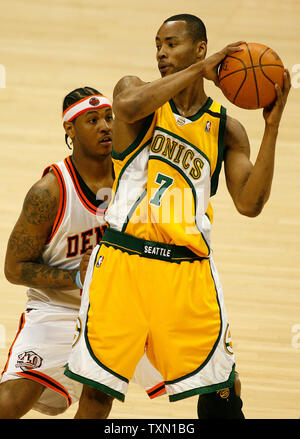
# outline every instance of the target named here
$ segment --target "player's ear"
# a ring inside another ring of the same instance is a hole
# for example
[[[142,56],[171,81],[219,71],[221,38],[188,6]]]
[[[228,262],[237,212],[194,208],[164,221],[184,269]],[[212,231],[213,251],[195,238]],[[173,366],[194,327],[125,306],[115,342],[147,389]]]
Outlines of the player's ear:
[[[196,54],[198,59],[201,60],[205,58],[206,57],[207,47],[207,43],[204,41],[198,41],[196,47]]]
[[[63,125],[66,133],[72,140],[75,136],[74,129],[74,126],[72,122],[64,122]]]

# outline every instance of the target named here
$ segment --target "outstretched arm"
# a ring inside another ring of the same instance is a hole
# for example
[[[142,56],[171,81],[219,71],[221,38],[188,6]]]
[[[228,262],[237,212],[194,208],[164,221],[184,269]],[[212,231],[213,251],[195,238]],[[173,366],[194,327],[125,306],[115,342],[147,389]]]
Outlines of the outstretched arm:
[[[265,121],[265,128],[263,137],[259,151],[254,166],[250,160],[250,147],[248,138],[245,130],[239,122],[231,118],[227,119],[227,127],[225,139],[225,155],[224,160],[226,181],[228,189],[238,211],[242,214],[251,217],[257,216],[262,210],[270,195],[274,169],[275,153],[275,149],[279,126],[281,118],[287,99],[291,84],[289,72],[286,70],[284,76],[284,85],[282,90],[276,85],[277,98],[274,104],[268,108],[264,109],[263,114]]]

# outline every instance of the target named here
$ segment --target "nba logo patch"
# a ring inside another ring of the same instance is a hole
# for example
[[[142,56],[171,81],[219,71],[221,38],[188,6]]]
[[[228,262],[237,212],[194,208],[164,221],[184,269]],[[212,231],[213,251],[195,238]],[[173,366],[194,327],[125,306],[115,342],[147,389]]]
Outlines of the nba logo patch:
[[[208,132],[210,131],[211,126],[211,122],[209,121],[207,121],[206,124],[205,131]]]
[[[105,256],[100,256],[97,262],[96,266],[98,269],[101,265],[103,261],[104,257]]]
[[[179,117],[178,116],[177,121],[178,126],[183,126],[185,123],[185,118],[183,117]]]

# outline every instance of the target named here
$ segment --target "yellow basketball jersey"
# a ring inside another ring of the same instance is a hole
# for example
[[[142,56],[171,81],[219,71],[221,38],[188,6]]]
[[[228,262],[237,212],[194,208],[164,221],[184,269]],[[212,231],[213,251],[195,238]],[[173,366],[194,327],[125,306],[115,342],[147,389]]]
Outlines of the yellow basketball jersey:
[[[136,140],[122,153],[112,152],[116,178],[113,189],[113,199],[104,217],[112,229],[146,240],[187,247],[199,256],[210,256],[210,235],[213,213],[209,198],[216,193],[223,156],[223,144],[226,120],[226,109],[208,97],[207,103],[193,116],[188,118],[181,117],[172,100],[166,103],[147,119]]]

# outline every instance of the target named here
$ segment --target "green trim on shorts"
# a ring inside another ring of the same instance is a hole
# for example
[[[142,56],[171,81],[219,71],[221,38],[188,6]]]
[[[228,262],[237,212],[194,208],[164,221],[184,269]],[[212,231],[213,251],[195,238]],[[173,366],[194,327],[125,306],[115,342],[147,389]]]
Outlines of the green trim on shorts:
[[[128,384],[129,382],[130,381],[126,378],[115,372],[103,364],[97,357],[93,351],[93,350],[90,344],[88,336],[88,327],[87,329],[88,321],[88,315],[90,306],[90,304],[86,313],[86,323],[84,333],[84,335],[86,346],[92,358],[97,364],[99,366],[104,370],[108,372],[112,375],[119,379],[121,381],[123,381]]]
[[[64,374],[65,375],[71,379],[94,388],[112,396],[123,402],[125,401],[125,395],[111,388],[97,382],[93,380],[85,378],[73,372],[68,368],[68,364],[66,364]]]
[[[214,393],[212,392],[226,388],[231,387],[234,385],[235,377],[235,364],[233,364],[232,370],[227,381],[220,383],[202,387],[197,388],[187,391],[183,392],[173,395],[169,395],[169,400],[170,402],[174,402],[180,400],[193,396],[201,394]]]

